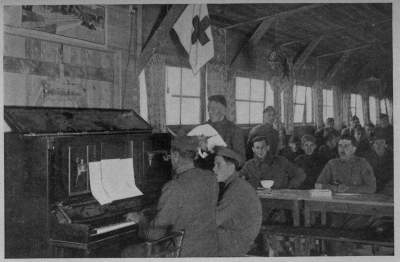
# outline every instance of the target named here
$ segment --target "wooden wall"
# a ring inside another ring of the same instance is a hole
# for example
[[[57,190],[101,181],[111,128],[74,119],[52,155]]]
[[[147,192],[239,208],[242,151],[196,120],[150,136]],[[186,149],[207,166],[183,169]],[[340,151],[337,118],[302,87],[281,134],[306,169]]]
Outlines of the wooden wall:
[[[131,18],[127,9],[114,6],[106,6],[106,45],[101,45],[60,36],[53,35],[37,31],[20,28],[21,7],[17,6],[5,7],[4,18],[5,29],[4,38],[4,105],[55,106],[117,108],[121,107],[139,109],[137,78],[133,77],[134,67],[133,61],[127,68],[129,32]],[[133,37],[135,37],[135,22],[132,26]],[[133,59],[135,49],[131,47],[131,56]],[[120,99],[124,93],[126,100]],[[133,21],[137,20],[133,17]]]

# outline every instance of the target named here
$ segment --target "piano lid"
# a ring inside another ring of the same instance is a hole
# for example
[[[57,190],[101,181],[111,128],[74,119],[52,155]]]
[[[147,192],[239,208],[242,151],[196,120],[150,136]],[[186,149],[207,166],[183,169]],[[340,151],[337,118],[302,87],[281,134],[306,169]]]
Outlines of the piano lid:
[[[133,110],[108,109],[88,108],[67,108],[45,107],[13,106],[4,106],[4,118],[12,132],[23,133],[32,133],[36,134],[45,133],[68,133],[91,132],[107,132],[151,130],[151,126],[144,120]]]

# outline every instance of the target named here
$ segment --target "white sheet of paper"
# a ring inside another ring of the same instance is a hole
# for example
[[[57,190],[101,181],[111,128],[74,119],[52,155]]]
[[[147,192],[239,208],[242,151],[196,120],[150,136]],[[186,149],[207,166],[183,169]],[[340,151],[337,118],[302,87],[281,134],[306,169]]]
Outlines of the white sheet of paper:
[[[98,162],[89,162],[89,166],[90,186],[92,194],[98,202],[102,205],[112,202],[112,200],[109,195],[105,192],[102,182],[101,165],[101,161],[96,161]]]
[[[143,193],[136,187],[134,177],[133,160],[131,157],[126,159],[113,159],[101,160],[101,166],[102,180],[105,191],[110,196],[113,201],[116,200],[143,195]]]
[[[207,147],[209,151],[213,152],[213,148],[216,146],[227,146],[226,142],[224,141],[220,135],[212,126],[208,124],[203,124],[205,125],[200,125],[192,129],[187,135],[190,136],[204,136],[209,137],[207,140]]]

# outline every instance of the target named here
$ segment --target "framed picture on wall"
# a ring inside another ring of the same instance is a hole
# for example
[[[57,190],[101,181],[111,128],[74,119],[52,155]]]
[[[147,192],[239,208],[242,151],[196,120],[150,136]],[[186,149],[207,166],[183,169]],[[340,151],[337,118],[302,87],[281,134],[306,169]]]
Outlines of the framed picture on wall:
[[[20,16],[20,22],[19,26],[26,29],[35,30],[49,33],[100,44],[105,44],[106,26],[106,11],[104,6],[96,5],[23,5],[17,14]]]

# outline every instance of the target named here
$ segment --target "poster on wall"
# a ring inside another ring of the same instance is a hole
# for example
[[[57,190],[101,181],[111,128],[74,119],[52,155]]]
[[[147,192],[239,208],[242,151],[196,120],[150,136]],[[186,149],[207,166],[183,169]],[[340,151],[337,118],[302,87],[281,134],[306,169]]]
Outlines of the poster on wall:
[[[22,5],[21,22],[20,26],[27,29],[36,30],[87,41],[99,44],[105,44],[105,7],[97,5]]]

